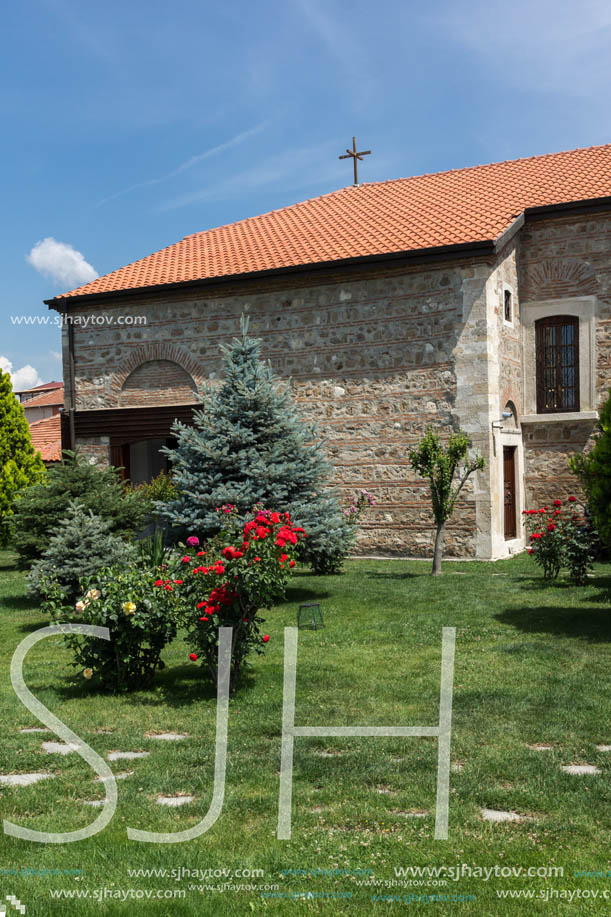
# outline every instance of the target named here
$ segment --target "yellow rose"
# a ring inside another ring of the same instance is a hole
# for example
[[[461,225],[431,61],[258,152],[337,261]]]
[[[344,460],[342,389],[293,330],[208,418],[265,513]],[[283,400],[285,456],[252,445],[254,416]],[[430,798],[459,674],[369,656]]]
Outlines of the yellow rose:
[[[81,613],[83,612],[85,608],[87,603],[83,601],[78,601],[75,605],[75,609],[77,613]]]
[[[130,601],[126,601],[128,602],[123,603],[122,608],[123,612],[127,615],[133,614],[136,609],[136,604]]]
[[[86,668],[83,672],[83,677],[88,680],[91,679],[91,678],[93,674],[93,670],[90,668]]]
[[[95,589],[90,589],[86,594],[86,599],[91,599],[96,600],[100,598],[101,594],[99,590]]]

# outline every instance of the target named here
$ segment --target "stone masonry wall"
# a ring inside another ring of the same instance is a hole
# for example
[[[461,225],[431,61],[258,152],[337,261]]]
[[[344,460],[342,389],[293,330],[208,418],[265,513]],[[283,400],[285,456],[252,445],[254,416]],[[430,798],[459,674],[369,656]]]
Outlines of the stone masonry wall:
[[[238,331],[241,313],[250,315],[250,333],[262,339],[262,354],[282,378],[291,378],[295,396],[305,414],[322,427],[335,468],[335,479],[347,498],[362,486],[372,491],[377,505],[365,517],[359,550],[364,553],[431,555],[432,533],[427,484],[411,473],[407,450],[430,424],[448,432],[468,421],[476,434],[487,438],[488,409],[478,412],[487,371],[478,369],[486,359],[486,282],[491,266],[473,261],[426,268],[372,270],[357,277],[341,275],[322,281],[297,279],[228,287],[182,296],[129,299],[73,309],[79,315],[145,316],[147,325],[74,325],[77,411],[124,406],[127,388],[130,399],[138,398],[138,373],[150,382],[151,373],[139,369],[154,360],[175,361],[199,387],[220,377],[220,343],[228,343]],[[448,555],[472,556],[476,553],[479,508],[476,482],[470,482],[447,533]],[[104,442],[86,443],[93,455],[104,449]],[[463,366],[458,394],[456,362]],[[150,384],[140,395],[149,400]]]
[[[534,302],[595,296],[595,348],[591,355],[595,384],[595,409],[606,399],[611,380],[611,216],[606,213],[594,216],[576,216],[569,218],[542,220],[528,224],[521,233],[520,282],[520,298],[522,302]],[[555,422],[547,421],[525,425],[524,438],[527,506],[536,507],[549,502],[558,495],[561,499],[577,491],[576,479],[568,470],[568,457],[576,451],[583,451],[589,447],[594,426],[594,420]]]

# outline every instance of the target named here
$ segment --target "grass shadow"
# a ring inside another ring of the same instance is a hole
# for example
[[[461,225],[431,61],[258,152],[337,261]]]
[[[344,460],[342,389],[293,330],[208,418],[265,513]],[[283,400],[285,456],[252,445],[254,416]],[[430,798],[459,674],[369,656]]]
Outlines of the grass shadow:
[[[24,611],[28,612],[33,610],[33,606],[36,606],[37,602],[34,598],[27,596],[20,595],[18,596],[5,596],[0,599],[0,609],[6,609],[7,611],[20,612]]]
[[[330,597],[331,593],[325,590],[315,589],[308,588],[304,586],[295,585],[288,588],[286,594],[283,605],[297,604],[312,601],[321,601]]]
[[[410,572],[374,571],[362,573],[363,578],[372,580],[379,579],[401,581],[431,576],[430,571],[419,573]]]
[[[587,611],[559,606],[510,608],[494,616],[496,620],[526,633],[548,633],[560,636],[576,637],[590,642],[603,643],[611,642],[611,607],[602,605],[595,609]]]

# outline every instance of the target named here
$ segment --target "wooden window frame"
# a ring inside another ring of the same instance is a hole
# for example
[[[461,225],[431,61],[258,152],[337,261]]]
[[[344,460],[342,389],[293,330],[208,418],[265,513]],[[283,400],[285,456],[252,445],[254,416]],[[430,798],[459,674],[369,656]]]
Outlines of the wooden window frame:
[[[579,349],[579,317],[567,315],[556,315],[539,319],[535,323],[536,369],[536,388],[537,414],[575,413],[580,411],[580,372]],[[563,392],[560,381],[562,372],[561,353],[561,345],[556,344],[555,374],[556,378],[556,400],[558,407],[546,407],[546,397],[544,357],[545,344],[544,339],[545,330],[551,327],[561,329],[568,326],[574,328],[574,337],[573,341],[574,357],[573,367],[575,383],[574,387],[575,395],[575,405],[568,408],[563,402]]]

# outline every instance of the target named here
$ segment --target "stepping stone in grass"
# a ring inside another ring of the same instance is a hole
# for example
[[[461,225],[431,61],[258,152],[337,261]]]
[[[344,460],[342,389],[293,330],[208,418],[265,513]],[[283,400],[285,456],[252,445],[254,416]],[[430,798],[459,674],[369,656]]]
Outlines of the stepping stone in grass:
[[[157,804],[172,807],[178,807],[193,802],[195,796],[187,795],[177,795],[175,796],[159,796],[157,799]]]
[[[28,727],[26,728],[21,728],[19,732],[23,734],[38,733],[47,733],[51,731],[44,727]]]
[[[600,752],[610,752],[611,750],[611,745],[602,744],[596,746],[596,750]]]
[[[315,749],[314,752],[317,756],[326,758],[330,758],[338,756],[341,756],[342,752],[340,751],[331,751],[327,750]]]
[[[41,780],[53,778],[54,774],[43,772],[38,773],[0,775],[0,784],[18,786],[25,786],[33,784]]]
[[[95,807],[99,807],[103,806],[105,801],[103,800],[86,800],[83,804]]]
[[[188,734],[181,734],[169,732],[167,733],[147,733],[146,736],[148,738],[160,740],[171,741],[176,741],[184,739],[188,737]]]
[[[549,744],[539,743],[534,744],[530,744],[526,747],[534,751],[546,751],[553,750],[553,746]]]
[[[377,786],[376,788],[376,792],[380,794],[395,795],[396,791],[391,788],[387,786]]]
[[[115,780],[120,780],[125,779],[130,776],[134,775],[134,771],[128,771],[113,775]],[[94,778],[95,782],[105,782],[107,778],[99,777]]]
[[[593,765],[586,764],[584,765],[566,765],[561,766],[563,771],[568,774],[575,775],[588,775],[599,774],[601,773],[600,769]]]
[[[481,808],[481,815],[484,820],[497,823],[508,822],[518,822],[522,820],[522,816],[515,812],[510,812],[485,808]]]
[[[451,771],[455,773],[459,773],[463,771],[464,769],[464,764],[457,762],[452,764],[451,765]]]
[[[127,760],[144,758],[149,756],[150,753],[146,751],[136,752],[124,751],[126,752],[118,751],[114,751],[107,754],[108,759],[112,761],[117,760],[127,759]]]
[[[50,754],[58,754],[65,755],[77,750],[80,746],[76,744],[50,741],[48,742],[43,742],[42,747],[44,751]]]

